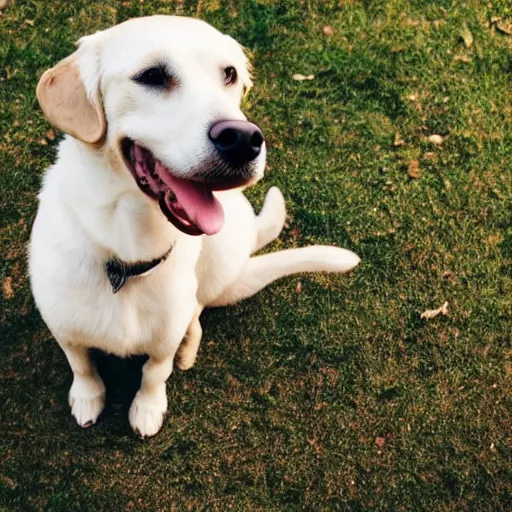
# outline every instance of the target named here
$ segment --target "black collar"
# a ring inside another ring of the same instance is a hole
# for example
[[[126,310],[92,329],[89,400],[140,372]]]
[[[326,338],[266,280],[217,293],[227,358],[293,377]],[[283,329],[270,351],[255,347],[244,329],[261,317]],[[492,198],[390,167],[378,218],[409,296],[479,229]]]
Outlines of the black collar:
[[[174,243],[169,250],[161,257],[148,261],[141,261],[133,263],[127,263],[120,260],[114,256],[105,263],[105,270],[109,281],[115,294],[125,285],[129,278],[141,275],[151,270],[161,263],[166,260],[166,259],[174,248]]]

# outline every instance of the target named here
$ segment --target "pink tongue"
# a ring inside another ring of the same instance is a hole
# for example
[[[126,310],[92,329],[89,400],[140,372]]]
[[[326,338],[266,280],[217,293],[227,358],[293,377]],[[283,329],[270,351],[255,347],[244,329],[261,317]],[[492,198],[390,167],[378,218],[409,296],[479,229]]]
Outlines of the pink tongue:
[[[172,190],[181,206],[191,220],[201,231],[207,235],[212,235],[218,232],[222,227],[224,223],[224,212],[220,203],[214,196],[211,190],[205,185],[201,183],[182,179],[171,175],[163,164],[156,160],[155,169],[159,176]]]

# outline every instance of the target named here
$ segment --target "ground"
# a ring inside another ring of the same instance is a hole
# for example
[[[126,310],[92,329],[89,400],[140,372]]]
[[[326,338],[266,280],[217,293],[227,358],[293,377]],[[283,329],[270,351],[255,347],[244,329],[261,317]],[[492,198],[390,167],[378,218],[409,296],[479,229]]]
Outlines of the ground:
[[[97,511],[151,510],[289,511],[511,510],[512,494],[512,11],[509,0],[474,1],[380,0],[235,0],[15,1],[2,8],[0,20],[0,184],[1,188],[0,335],[0,510]],[[134,16],[156,13],[198,15],[241,41],[252,52],[256,85],[246,101],[247,115],[261,126],[270,145],[266,178],[248,194],[258,207],[268,186],[279,185],[288,201],[289,226],[272,249],[318,243],[336,244],[358,252],[363,263],[346,276],[303,275],[285,279],[235,307],[206,312],[203,317],[205,335],[196,366],[189,372],[175,372],[167,383],[170,410],[160,435],[142,442],[129,430],[127,411],[140,379],[141,358],[125,361],[96,353],[109,390],[109,405],[96,426],[82,431],[70,417],[66,399],[72,376],[64,357],[36,311],[26,276],[26,246],[37,205],[37,192],[44,169],[52,162],[60,137],[42,117],[33,93],[40,73],[71,52],[76,38]],[[421,313],[447,302],[449,314],[420,319]]]

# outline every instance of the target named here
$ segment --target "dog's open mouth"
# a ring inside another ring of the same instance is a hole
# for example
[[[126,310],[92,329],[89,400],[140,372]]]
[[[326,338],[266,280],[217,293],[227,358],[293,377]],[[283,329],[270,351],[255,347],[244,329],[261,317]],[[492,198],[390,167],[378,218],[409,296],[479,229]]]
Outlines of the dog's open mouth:
[[[170,170],[161,162],[155,158],[151,152],[126,137],[121,143],[122,151],[129,168],[139,187],[146,195],[158,201],[160,208],[169,221],[186,234],[193,235],[212,235],[216,233],[222,228],[224,221],[224,212],[222,206],[213,193],[214,190],[225,190],[245,184],[248,180],[243,177],[236,177],[229,180],[188,180],[174,176]]]

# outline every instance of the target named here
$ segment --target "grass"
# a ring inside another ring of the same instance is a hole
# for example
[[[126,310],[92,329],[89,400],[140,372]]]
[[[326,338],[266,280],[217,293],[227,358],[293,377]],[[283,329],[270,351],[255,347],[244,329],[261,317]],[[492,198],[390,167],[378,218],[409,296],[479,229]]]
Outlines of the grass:
[[[10,511],[187,510],[292,511],[510,510],[512,502],[512,38],[496,26],[512,21],[509,1],[344,0],[112,1],[42,2],[16,0],[0,16],[0,127],[1,243],[0,280],[2,284],[0,355],[0,509]],[[247,112],[265,131],[270,148],[267,178],[249,194],[257,206],[270,184],[282,187],[291,215],[290,225],[274,248],[300,246],[315,242],[334,243],[357,251],[363,264],[348,276],[298,276],[276,283],[253,299],[231,308],[206,312],[203,317],[205,334],[197,365],[189,372],[175,372],[168,383],[170,411],[160,435],[142,442],[130,432],[126,413],[139,382],[142,359],[123,360],[96,354],[109,391],[109,404],[96,427],[82,432],[71,419],[66,401],[71,375],[66,361],[35,309],[26,276],[25,248],[36,209],[41,174],[54,158],[59,138],[44,121],[33,95],[39,74],[72,51],[73,40],[130,17],[155,13],[198,15],[239,40],[253,52],[257,84],[247,100]],[[449,315],[420,320],[420,312],[439,306],[449,300]],[[313,81],[296,82],[293,73],[315,74]],[[441,146],[428,141],[431,134],[442,135]]]

